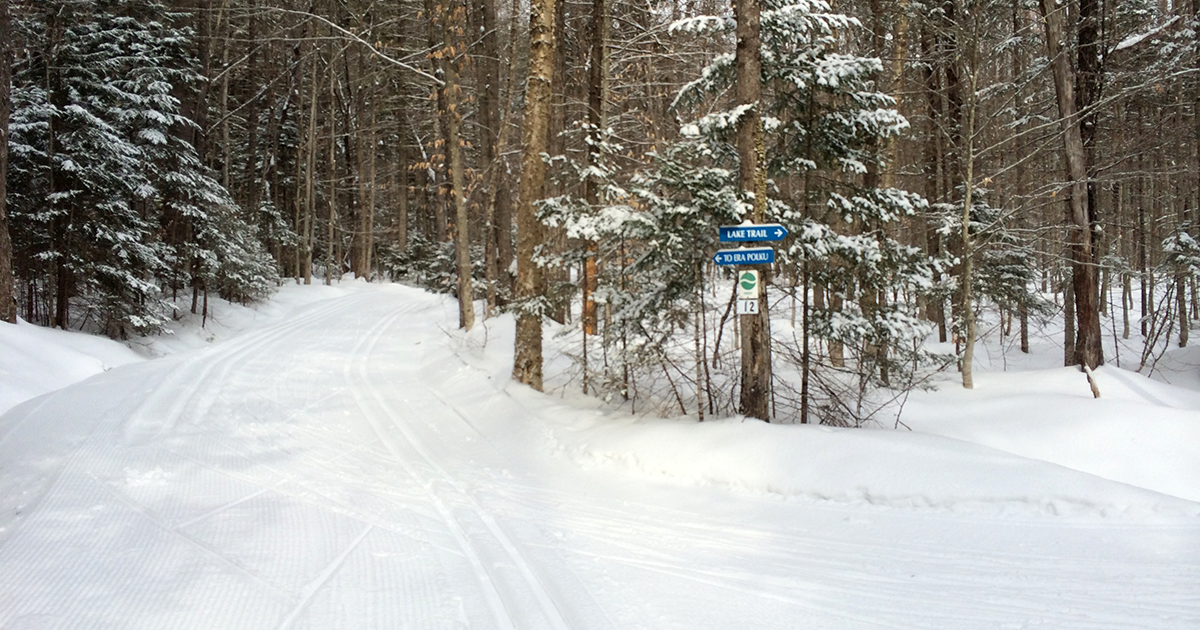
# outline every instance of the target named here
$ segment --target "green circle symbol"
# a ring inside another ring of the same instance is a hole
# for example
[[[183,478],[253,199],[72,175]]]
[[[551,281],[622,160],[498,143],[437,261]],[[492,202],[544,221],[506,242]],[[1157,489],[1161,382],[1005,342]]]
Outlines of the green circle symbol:
[[[750,291],[756,287],[757,280],[754,274],[750,272],[744,272],[740,278],[740,285],[743,290]]]

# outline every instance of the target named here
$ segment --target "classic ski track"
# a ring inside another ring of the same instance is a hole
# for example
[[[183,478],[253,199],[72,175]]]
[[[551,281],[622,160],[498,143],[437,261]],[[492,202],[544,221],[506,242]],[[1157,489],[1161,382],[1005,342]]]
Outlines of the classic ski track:
[[[196,410],[188,411],[188,404],[207,387],[220,384],[210,382],[213,370],[220,365],[225,367],[218,378],[224,378],[240,359],[315,321],[341,309],[342,305],[334,300],[299,317],[288,320],[267,330],[245,336],[250,341],[230,351],[220,347],[212,355],[184,358],[155,385],[151,394],[129,405],[136,393],[127,396],[125,401],[95,421],[91,430],[68,455],[55,472],[53,480],[47,485],[42,497],[54,491],[62,481],[62,476],[72,470],[82,471],[108,493],[164,532],[197,548],[265,588],[274,598],[290,604],[295,600],[257,575],[216,550],[180,531],[162,519],[153,511],[100,480],[87,463],[98,446],[94,443],[99,434],[113,431],[126,438],[124,446],[136,448],[152,442],[174,428],[184,413],[196,414]],[[150,413],[164,399],[171,400],[167,416],[146,439],[130,441],[130,429],[136,427],[137,418]],[[10,541],[20,527],[39,511],[42,502],[40,497],[37,504],[15,526],[4,543]],[[112,426],[108,420],[126,419]],[[199,378],[188,378],[198,372]]]
[[[220,475],[260,489],[187,521],[186,525],[191,526],[217,515],[240,504],[269,492],[273,492],[321,510],[330,511],[365,526],[399,535],[447,552],[457,552],[461,550],[444,547],[435,542],[414,535],[412,530],[378,515],[365,512],[339,498],[330,495],[307,484],[301,479],[286,474],[278,469],[265,464],[258,464],[266,469],[279,474],[283,479],[277,484],[264,484],[252,478],[236,474],[213,466],[185,455],[174,453],[179,457]],[[412,506],[387,497],[376,495],[377,499],[402,511],[412,511]],[[324,499],[325,503],[314,501],[311,497],[303,494],[283,492],[282,486],[292,485],[312,495]],[[184,527],[182,522],[176,527]],[[389,455],[389,461],[394,461]]]
[[[683,579],[739,593],[744,596],[772,600],[807,610],[820,612],[828,615],[871,625],[872,627],[889,628],[896,630],[908,630],[911,625],[888,623],[878,616],[860,615],[837,608],[831,605],[820,605],[775,592],[767,591],[752,584],[747,585],[731,583],[731,572],[702,571],[674,565],[643,560],[582,552],[576,552],[581,555],[599,560],[614,561],[662,574],[674,578]],[[792,584],[792,588],[809,585]]]
[[[357,343],[344,367],[343,374],[361,411],[394,459],[424,491],[449,530],[474,572],[496,623],[501,627],[518,629],[490,575],[472,546],[462,526],[432,487],[432,483],[423,476],[403,455],[398,446],[386,434],[375,410],[371,409],[358,387],[354,385],[355,379],[350,369],[357,363],[365,362],[370,353],[370,349],[391,323],[402,315],[403,311],[397,311],[381,320]],[[429,458],[418,450],[412,440],[408,438],[406,430],[393,421],[392,426],[397,428],[409,443],[411,448],[430,464]],[[365,368],[360,368],[360,376],[364,376]]]
[[[219,506],[192,518],[177,523],[172,527],[183,529],[199,523],[236,507],[246,502],[275,490],[269,487],[261,487],[260,489],[242,497],[226,503]]]
[[[150,442],[173,429],[184,414],[202,418],[212,404],[213,398],[207,395],[197,408],[192,408],[192,403],[203,394],[207,394],[210,376],[217,367],[221,368],[216,385],[225,379],[230,371],[243,357],[256,353],[279,339],[304,328],[308,324],[340,309],[337,299],[311,309],[303,315],[288,319],[263,331],[249,334],[241,338],[241,343],[232,349],[218,346],[205,350],[210,354],[187,358],[180,362],[151,395],[146,397],[131,415],[124,428],[124,434],[131,446]],[[165,398],[170,401],[162,422],[150,426],[158,429],[140,440],[132,439],[131,430],[136,428],[137,420],[160,400]],[[179,396],[176,386],[185,393]]]
[[[736,571],[698,569],[674,550],[708,548],[718,553],[737,556],[762,551],[764,547],[734,542],[728,535],[731,531],[748,534],[751,539],[770,540],[772,556],[808,557],[812,576],[803,581],[826,586],[842,584],[845,589],[870,583],[873,597],[900,605],[911,601],[911,583],[898,574],[914,571],[918,576],[933,573],[958,575],[953,583],[967,592],[982,592],[986,589],[1036,593],[1035,589],[994,586],[995,578],[1017,572],[1034,582],[1053,583],[1051,576],[1062,573],[1064,559],[1040,554],[1006,554],[964,549],[953,552],[931,550],[928,545],[908,544],[901,549],[869,542],[851,544],[828,539],[813,539],[738,523],[711,526],[680,520],[662,520],[653,515],[641,520],[615,510],[597,510],[591,503],[555,511],[561,525],[571,525],[574,534],[613,548],[619,553],[570,552],[588,558],[609,560],[758,595],[763,585],[784,590],[801,586],[797,581],[775,584],[771,577]],[[973,600],[973,604],[960,607],[967,615],[982,610],[1002,612],[1018,607],[1048,615],[1047,608],[1016,603],[992,604]],[[1069,557],[1070,571],[1080,573],[1114,569],[1109,560]],[[1172,589],[1166,607],[1185,610],[1189,590]],[[866,567],[860,562],[834,560],[868,548],[872,564]],[[1075,602],[1085,607],[1094,600],[1067,592],[1058,592],[1053,600]],[[534,515],[545,511],[513,497],[509,506]],[[1161,611],[1162,603],[1152,609],[1132,600],[1124,602],[1124,608],[1142,610],[1148,614]],[[1138,566],[1124,564],[1115,573],[1128,577],[1138,575]],[[614,535],[614,531],[638,531],[643,535],[638,538]],[[641,540],[665,538],[670,545],[652,545]],[[845,549],[849,554],[824,555],[831,547]],[[657,508],[646,506],[649,510],[633,511],[652,515]],[[532,544],[555,551],[560,546]],[[879,575],[879,567],[885,567],[890,573]],[[729,583],[710,581],[721,578]]]
[[[441,480],[454,489],[484,525],[517,569],[540,608],[546,622],[554,628],[570,630],[571,626],[566,620],[563,613],[539,579],[533,567],[492,515],[449,473],[433,457],[425,444],[401,421],[397,421],[398,415],[378,392],[378,388],[368,388],[371,396],[388,421],[401,435]],[[366,365],[379,339],[404,312],[398,311],[378,324],[359,347],[355,349],[355,361],[362,383],[371,383],[371,374]],[[444,512],[452,528],[462,529],[456,518],[449,510]],[[361,386],[349,378],[356,400],[362,401]],[[425,485],[433,494],[437,492],[426,479]],[[462,414],[448,404],[448,408],[461,418]],[[438,401],[445,403],[442,397],[434,394]],[[445,506],[439,497],[436,503]],[[491,582],[491,574],[485,573]]]

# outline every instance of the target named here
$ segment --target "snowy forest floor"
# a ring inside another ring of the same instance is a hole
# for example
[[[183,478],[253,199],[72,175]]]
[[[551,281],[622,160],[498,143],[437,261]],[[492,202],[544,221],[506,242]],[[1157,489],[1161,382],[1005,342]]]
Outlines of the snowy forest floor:
[[[1096,372],[1103,398],[1093,400],[1081,373],[1061,366],[1061,346],[1040,331],[1028,356],[993,331],[981,347],[974,391],[961,390],[952,373],[941,375],[938,390],[912,394],[902,412],[907,429],[841,429],[726,419],[706,422],[637,416],[561,386],[545,396],[511,382],[512,321],[502,316],[460,333],[454,301],[402,286],[346,282],[334,287],[289,285],[257,310],[219,304],[203,330],[189,316],[168,336],[123,344],[30,326],[0,326],[0,414],[0,480],[0,628],[522,628],[1200,628],[1200,393],[1179,385],[1199,384],[1200,360],[1190,348],[1167,353],[1154,380],[1111,365]],[[1122,348],[1122,366],[1134,364],[1140,343]]]

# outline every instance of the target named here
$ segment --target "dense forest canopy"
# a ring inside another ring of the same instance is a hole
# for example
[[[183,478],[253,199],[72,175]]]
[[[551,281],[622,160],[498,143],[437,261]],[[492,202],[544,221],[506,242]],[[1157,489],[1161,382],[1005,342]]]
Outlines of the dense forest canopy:
[[[555,321],[578,349],[571,372],[558,379],[598,395],[703,416],[740,412],[769,419],[853,425],[871,421],[934,370],[958,368],[970,388],[973,342],[992,325],[1026,349],[1032,324],[1059,321],[1064,363],[1091,370],[1108,360],[1100,332],[1143,338],[1142,365],[1168,344],[1184,345],[1200,310],[1200,247],[1193,235],[1200,199],[1200,0],[734,0],[474,0],[318,1],[305,7],[273,0],[0,0],[5,66],[0,202],[0,318],[127,337],[154,333],[187,311],[204,315],[209,294],[244,303],[267,297],[280,282],[336,282],[344,276],[412,282],[460,296],[462,327],[506,310],[517,314],[517,379],[542,388],[542,324]],[[748,221],[782,224],[789,234],[764,272],[760,316],[734,312],[733,272],[712,262],[719,227]],[[765,371],[739,371],[737,353],[766,343]],[[744,395],[754,378],[767,383],[760,407]]]

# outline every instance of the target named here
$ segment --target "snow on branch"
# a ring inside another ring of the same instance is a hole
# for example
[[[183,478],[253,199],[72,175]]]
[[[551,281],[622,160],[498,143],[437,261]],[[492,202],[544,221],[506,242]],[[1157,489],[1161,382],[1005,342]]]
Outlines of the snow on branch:
[[[1180,16],[1174,16],[1162,24],[1146,32],[1129,35],[1121,41],[1112,49],[1111,53],[1113,53],[1132,48],[1151,38],[1156,36],[1164,31],[1178,20]]]
[[[736,23],[732,18],[713,16],[698,16],[677,20],[668,27],[668,31],[672,36],[680,33],[703,34],[714,34],[735,31]]]

